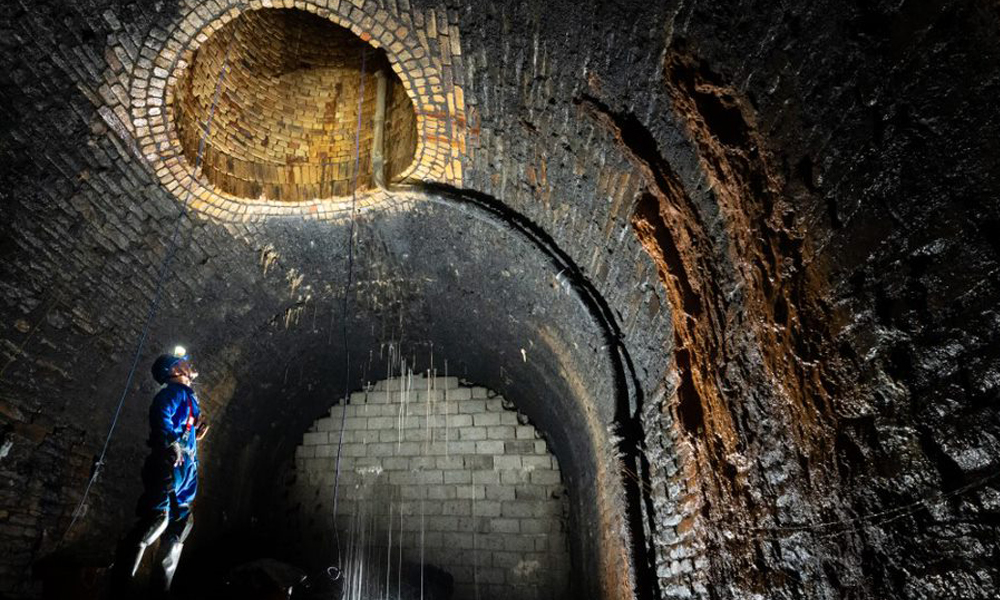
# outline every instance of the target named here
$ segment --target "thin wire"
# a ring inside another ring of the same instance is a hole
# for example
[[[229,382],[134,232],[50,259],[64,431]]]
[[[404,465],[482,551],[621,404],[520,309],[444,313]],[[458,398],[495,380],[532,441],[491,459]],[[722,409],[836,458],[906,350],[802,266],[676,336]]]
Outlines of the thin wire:
[[[848,519],[780,526],[733,528],[727,528],[733,531],[740,531],[757,534],[776,534],[775,536],[762,536],[768,539],[778,539],[777,534],[816,533],[820,539],[828,538],[858,531],[857,525],[881,526],[915,514],[921,510],[955,497],[960,496],[984,486],[994,479],[1000,478],[1000,470],[949,491],[930,494],[911,503],[857,516]],[[625,468],[626,475],[639,481],[635,473]],[[652,488],[645,484],[645,491],[651,492]],[[730,511],[729,516],[739,516]]]
[[[333,513],[336,518],[339,496],[339,481],[341,470],[341,459],[343,439],[346,419],[346,405],[350,392],[350,360],[348,346],[347,323],[350,291],[353,281],[353,268],[354,258],[353,254],[354,242],[356,202],[360,155],[360,137],[362,118],[363,98],[365,86],[366,56],[366,50],[362,48],[362,54],[360,80],[360,88],[358,96],[357,121],[355,144],[355,159],[348,242],[347,265],[347,278],[342,305],[342,338],[344,354],[344,380],[345,390],[342,402],[343,407],[336,460],[334,490]],[[334,530],[337,546],[338,569],[342,569],[341,549],[338,529],[335,525]]]
[[[168,250],[158,272],[154,296],[149,306],[143,327],[134,353],[132,362],[107,435],[101,451],[93,467],[93,471],[79,503],[74,511],[71,521],[60,539],[59,546],[63,543],[73,527],[78,521],[90,492],[105,464],[105,458],[131,385],[149,333],[151,325],[158,311],[169,269],[178,248],[177,242],[183,218],[186,214],[192,193],[189,187],[176,220],[167,246]],[[223,82],[229,66],[229,55],[232,42],[232,37],[227,45],[222,67],[220,71],[209,115],[199,145],[194,166],[195,176],[200,167],[220,96]]]
[[[478,522],[476,518],[476,508],[475,504],[476,496],[475,472],[473,469],[470,473],[471,478],[472,498],[473,507],[472,510],[472,518],[473,552],[473,583],[475,600],[479,600],[478,569],[478,560],[479,556],[478,551]]]
[[[42,323],[49,315],[54,307],[60,302],[63,291],[59,289],[51,295],[52,299],[48,303],[44,311],[35,323],[30,329],[26,337],[19,346],[14,354],[0,370],[0,381],[9,366],[24,354],[24,350],[28,344],[38,331]]]
[[[867,524],[873,526],[881,526],[915,514],[924,508],[928,508],[945,500],[960,496],[984,486],[994,479],[1000,478],[1000,470],[948,491],[932,494],[911,503],[842,520],[834,520],[822,522],[763,527],[731,528],[737,531],[762,534],[788,534],[812,532],[817,533],[820,539],[836,536],[857,531],[857,524]],[[646,493],[653,493],[653,487],[645,482],[632,470],[627,467],[622,467],[625,474],[636,482]],[[735,517],[735,513],[728,513]]]
[[[389,498],[388,503],[388,523],[387,532],[388,536],[386,562],[386,575],[385,594],[384,599],[388,600],[388,596],[390,587],[391,563],[392,557],[392,527],[393,505],[392,501],[393,493],[390,487],[388,493]]]
[[[858,524],[883,525],[914,514],[923,509],[948,499],[968,493],[985,485],[992,480],[1000,477],[1000,470],[947,492],[940,492],[932,494],[908,504],[858,516],[854,518],[838,521],[831,521],[809,524],[754,528],[749,531],[762,532],[783,532],[788,533],[813,531],[818,533],[823,531],[823,536],[831,536],[856,531],[853,525]],[[839,526],[844,528],[825,532],[824,531]]]

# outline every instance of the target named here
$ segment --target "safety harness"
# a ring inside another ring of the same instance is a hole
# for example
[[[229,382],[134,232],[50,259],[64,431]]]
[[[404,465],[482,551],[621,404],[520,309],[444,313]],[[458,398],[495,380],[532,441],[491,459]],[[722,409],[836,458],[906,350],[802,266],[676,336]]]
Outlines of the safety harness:
[[[188,412],[186,421],[185,426],[185,437],[189,434],[195,423],[194,407],[192,398],[192,394],[188,393],[187,396]]]

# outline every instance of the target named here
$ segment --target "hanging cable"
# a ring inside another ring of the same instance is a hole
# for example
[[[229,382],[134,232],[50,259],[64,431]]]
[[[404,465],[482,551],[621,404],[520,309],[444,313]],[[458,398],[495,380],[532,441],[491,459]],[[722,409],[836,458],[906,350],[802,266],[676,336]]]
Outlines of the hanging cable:
[[[338,529],[336,523],[336,517],[338,513],[339,487],[342,449],[347,410],[346,406],[350,391],[350,362],[347,325],[350,293],[353,281],[353,256],[356,202],[360,161],[360,138],[362,119],[363,98],[365,86],[366,56],[366,49],[363,48],[361,58],[360,85],[358,97],[354,166],[349,225],[349,232],[347,242],[347,277],[342,304],[342,340],[344,356],[344,380],[345,390],[342,402],[342,411],[335,470],[333,511],[334,521],[334,531],[337,548],[338,570],[342,573],[341,549]]]
[[[167,247],[167,252],[158,270],[154,294],[147,311],[143,327],[139,336],[128,373],[108,432],[100,453],[93,464],[92,472],[79,502],[73,513],[71,521],[59,541],[60,547],[82,514],[83,508],[94,484],[100,475],[105,464],[105,458],[119,419],[149,334],[151,325],[158,311],[169,269],[176,254],[181,223],[187,212],[192,193],[189,187],[176,220]],[[233,42],[232,37],[227,45],[223,62],[216,85],[208,118],[203,128],[194,165],[194,177],[200,167],[220,96],[223,82],[229,67],[229,54]]]

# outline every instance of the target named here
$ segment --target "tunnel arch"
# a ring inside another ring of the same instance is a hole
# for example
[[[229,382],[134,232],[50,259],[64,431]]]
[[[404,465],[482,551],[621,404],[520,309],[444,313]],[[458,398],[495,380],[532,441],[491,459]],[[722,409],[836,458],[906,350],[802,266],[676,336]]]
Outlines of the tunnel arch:
[[[637,447],[628,416],[637,404],[626,354],[618,345],[614,323],[609,323],[599,295],[560,249],[526,220],[489,197],[474,197],[460,191],[435,188],[425,191],[425,209],[405,215],[384,214],[360,223],[359,244],[379,230],[384,239],[409,240],[423,235],[422,244],[392,252],[407,259],[392,267],[435,281],[420,304],[418,320],[435,326],[383,337],[382,326],[387,316],[372,310],[361,283],[358,304],[348,323],[348,337],[361,352],[352,351],[350,389],[359,389],[365,381],[385,373],[386,363],[378,354],[388,341],[412,348],[418,370],[429,368],[431,354],[437,366],[448,360],[454,374],[514,397],[535,399],[519,407],[547,436],[564,470],[570,503],[574,576],[580,592],[592,597],[625,598],[634,593],[637,564],[646,547],[641,528],[641,508],[634,505],[620,461]],[[326,331],[294,338],[275,330],[261,348],[265,357],[244,368],[251,372],[272,373],[237,386],[225,414],[240,419],[240,426],[223,425],[223,443],[213,442],[212,454],[227,454],[229,445],[245,446],[246,438],[256,439],[255,469],[239,482],[234,471],[210,466],[204,490],[214,513],[227,501],[215,495],[240,488],[239,496],[258,498],[269,484],[259,473],[276,473],[300,441],[299,434],[329,406],[331,395],[345,389],[342,374],[345,359],[337,341],[330,345]],[[463,273],[454,274],[457,256],[474,272],[480,296],[443,299],[441,289],[461,294]],[[468,251],[465,240],[491,236],[493,252]],[[503,277],[497,265],[515,266],[514,254],[525,264],[521,272]],[[546,300],[535,299],[527,289],[544,290]],[[289,264],[300,258],[279,246]],[[309,224],[313,231],[328,230],[330,224]],[[566,331],[559,324],[574,323],[581,331]],[[548,305],[544,314],[531,315],[543,303]],[[328,309],[339,312],[339,301],[333,300]],[[344,232],[323,234],[337,240]],[[281,365],[273,365],[273,357],[283,357]],[[275,224],[275,234],[288,224]],[[358,258],[368,261],[363,247]],[[287,381],[307,381],[307,386]],[[310,272],[307,263],[299,271]]]

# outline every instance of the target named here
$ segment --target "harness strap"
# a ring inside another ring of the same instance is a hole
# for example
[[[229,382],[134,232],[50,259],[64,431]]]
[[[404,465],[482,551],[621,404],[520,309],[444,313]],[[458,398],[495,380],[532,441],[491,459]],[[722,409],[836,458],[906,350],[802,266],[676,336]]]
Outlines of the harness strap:
[[[191,394],[187,394],[188,412],[185,427],[185,436],[189,433],[193,427],[195,422],[193,399]]]

